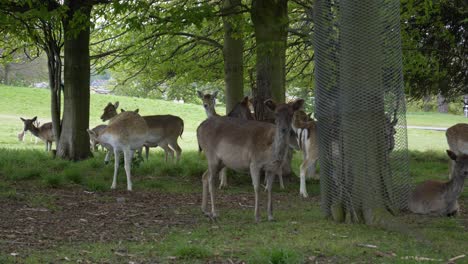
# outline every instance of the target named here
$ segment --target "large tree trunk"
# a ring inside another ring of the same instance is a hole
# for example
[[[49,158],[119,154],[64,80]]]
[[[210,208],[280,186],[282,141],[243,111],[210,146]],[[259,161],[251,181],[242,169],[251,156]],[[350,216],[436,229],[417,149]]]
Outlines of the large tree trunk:
[[[224,74],[226,90],[225,89],[226,103],[226,115],[230,112],[236,104],[242,100],[243,96],[243,88],[244,84],[243,73],[243,42],[242,33],[239,29],[242,22],[242,17],[239,13],[241,6],[241,0],[223,0],[223,6],[224,44],[223,51],[225,76]]]
[[[264,101],[270,98],[277,102],[285,102],[285,71],[287,31],[288,23],[287,0],[279,0],[275,1],[265,0],[253,0],[252,3],[251,15],[255,31],[257,63],[256,88],[253,92],[255,114],[257,120],[271,120],[274,116],[265,108]]]
[[[90,80],[90,68],[89,45],[90,31],[89,27],[91,7],[84,2],[76,0],[64,1],[69,8],[68,15],[64,22],[65,49],[64,72],[64,109],[62,125],[62,131],[57,150],[57,156],[63,158],[73,160],[80,160],[88,158],[92,155],[90,150],[88,133],[86,131],[89,127],[90,97],[90,92],[89,88]],[[78,14],[81,16],[81,24],[77,25],[69,22],[77,22],[72,18]]]
[[[55,43],[48,46],[50,48],[46,51],[48,60],[49,86],[51,90],[51,114],[54,133],[57,143],[60,138],[61,130],[61,87],[62,79],[61,81],[62,66],[62,62],[60,56],[60,48]]]
[[[3,82],[5,85],[10,85],[10,75],[11,65],[10,63],[7,63],[4,65]]]

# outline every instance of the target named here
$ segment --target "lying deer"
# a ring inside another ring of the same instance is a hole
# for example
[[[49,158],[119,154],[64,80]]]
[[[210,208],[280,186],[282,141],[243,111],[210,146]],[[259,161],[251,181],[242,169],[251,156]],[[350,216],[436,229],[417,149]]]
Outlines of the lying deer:
[[[302,107],[304,101],[300,99],[292,103],[276,105],[272,100],[265,101],[266,107],[275,112],[276,119],[274,124],[263,122],[226,117],[212,116],[201,123],[197,130],[197,137],[200,148],[205,152],[208,163],[208,169],[203,176],[202,212],[216,219],[215,200],[213,179],[224,167],[244,171],[250,171],[255,193],[255,218],[257,222],[260,220],[258,203],[259,199],[260,177],[264,173],[267,178],[268,202],[267,208],[268,214],[268,220],[273,220],[271,192],[273,182],[275,175],[281,174],[289,143],[292,117],[294,112]],[[207,198],[209,190],[211,201],[211,213],[207,211]]]
[[[174,160],[174,150],[176,154],[177,161],[179,161],[182,150],[181,149],[177,142],[179,136],[181,138],[184,128],[184,122],[180,117],[171,115],[154,115],[150,116],[142,116],[148,125],[149,130],[147,135],[148,137],[144,145],[146,152],[146,159],[148,159],[149,152],[149,148],[159,146],[164,149],[166,163],[169,155]],[[117,116],[117,109],[119,105],[119,101],[114,104],[109,102],[105,108],[101,118],[103,122]]]
[[[119,158],[120,152],[124,152],[124,166],[127,178],[127,190],[132,191],[131,172],[131,165],[134,151],[140,149],[146,141],[148,137],[148,126],[145,120],[137,113],[129,111],[121,113],[110,120],[106,128],[98,134],[93,131],[88,129],[87,131],[92,139],[100,142],[105,145],[109,145],[114,153],[114,170],[113,181],[110,189],[116,189],[117,176],[119,165]]]
[[[468,124],[462,123],[454,125],[447,129],[446,134],[447,142],[449,146],[449,149],[457,155],[468,154]],[[449,169],[449,179],[456,163],[452,160],[450,160]]]
[[[451,150],[447,150],[448,155],[455,164],[452,173],[452,178],[447,182],[434,181],[430,180],[424,182],[417,186],[410,196],[409,201],[409,210],[414,213],[421,214],[428,214],[446,216],[454,215],[458,212],[459,206],[457,200],[463,190],[465,180],[468,176],[468,155],[464,154],[458,155]]]
[[[42,125],[38,127],[34,124],[37,120],[37,116],[32,119],[28,119],[20,118],[23,122],[24,123],[24,127],[23,131],[29,131],[35,136],[39,138],[46,143],[46,151],[50,151],[52,147],[52,142],[56,141],[55,140],[54,134],[51,122],[45,123]]]
[[[249,100],[246,95],[242,101],[236,104],[231,112],[226,116],[237,118],[248,120],[253,120],[253,117],[250,111],[249,105]],[[215,108],[218,91],[216,91],[212,94],[204,94],[200,91],[197,91],[198,97],[201,99],[208,118],[214,116],[221,116],[216,112]],[[228,186],[227,181],[227,177],[226,170],[224,167],[220,172],[219,176],[220,180],[219,189],[221,189]]]
[[[316,162],[318,158],[318,148],[316,122],[307,115],[303,110],[298,110],[293,114],[292,128],[296,134],[299,147],[303,154],[303,161],[300,167],[300,193],[305,199],[308,195],[306,188],[306,176],[309,176],[308,171],[311,171],[311,176],[315,179]]]

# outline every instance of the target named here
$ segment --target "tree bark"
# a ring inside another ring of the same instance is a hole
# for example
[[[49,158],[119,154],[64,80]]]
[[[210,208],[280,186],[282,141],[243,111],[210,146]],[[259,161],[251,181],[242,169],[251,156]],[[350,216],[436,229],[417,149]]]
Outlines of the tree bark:
[[[4,66],[4,74],[3,78],[5,86],[6,85],[10,85],[10,75],[11,65],[10,63],[6,63]]]
[[[252,0],[251,16],[254,26],[255,31],[257,64],[256,65],[256,89],[253,91],[255,115],[257,120],[269,120],[273,119],[272,113],[268,111],[263,102],[270,98],[279,103],[285,102],[285,70],[286,52],[287,28],[289,23],[287,9],[287,0],[279,0],[275,1],[265,0]]]
[[[76,160],[86,159],[92,155],[90,150],[88,133],[86,131],[89,127],[90,99],[90,65],[89,46],[90,30],[89,26],[90,20],[90,15],[92,6],[85,1],[73,0],[64,1],[69,8],[68,15],[64,20],[64,34],[65,38],[64,47],[64,109],[62,125],[62,131],[57,150],[57,156],[65,159]],[[73,20],[74,16],[79,14],[81,23],[75,24],[77,20]],[[74,23],[71,23],[72,19]]]
[[[243,72],[243,41],[242,32],[240,32],[239,28],[242,22],[242,16],[236,13],[241,9],[241,0],[223,0],[222,7],[224,15],[223,17],[224,35],[223,58],[224,56],[224,77],[226,89],[225,91],[226,101],[226,115],[230,112],[236,104],[242,100],[244,95],[243,90],[244,85]]]
[[[53,129],[56,140],[57,143],[60,139],[61,131],[61,91],[62,75],[61,77],[62,69],[62,62],[60,56],[60,47],[55,43],[51,43],[46,51],[48,60],[48,65],[49,85],[51,92],[51,113]]]
[[[445,97],[440,93],[437,96],[437,100],[438,112],[441,113],[448,113],[448,103]]]

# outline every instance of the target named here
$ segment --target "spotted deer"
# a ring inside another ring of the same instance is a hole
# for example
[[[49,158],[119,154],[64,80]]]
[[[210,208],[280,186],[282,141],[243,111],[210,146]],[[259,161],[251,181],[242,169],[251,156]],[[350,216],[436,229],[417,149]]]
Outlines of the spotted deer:
[[[270,100],[264,101],[267,108],[274,112],[276,117],[275,124],[250,120],[241,120],[237,118],[214,116],[203,121],[197,129],[197,137],[199,145],[205,153],[208,163],[208,169],[203,175],[202,211],[207,215],[213,218],[218,216],[215,207],[215,196],[213,182],[214,177],[225,167],[242,171],[249,171],[251,176],[255,195],[255,221],[260,221],[259,208],[259,199],[260,177],[263,173],[267,178],[268,203],[267,207],[268,220],[273,220],[271,195],[273,179],[277,175],[282,173],[282,167],[286,158],[287,150],[289,144],[292,118],[294,112],[302,107],[304,101],[300,99],[286,104],[277,104]],[[211,199],[211,213],[207,209],[208,191]]]
[[[140,149],[147,140],[149,128],[146,122],[139,114],[130,111],[128,112],[124,112],[111,118],[106,128],[98,134],[98,133],[88,129],[87,131],[91,138],[100,142],[105,145],[109,145],[114,153],[114,170],[113,181],[110,189],[116,189],[117,177],[119,165],[119,156],[122,151],[124,155],[124,166],[127,178],[127,190],[132,192],[131,171],[131,165],[134,151]]]
[[[23,131],[30,131],[34,136],[39,138],[46,143],[46,151],[50,151],[52,147],[52,142],[54,142],[55,138],[51,122],[45,123],[42,125],[38,127],[35,125],[36,119],[37,121],[37,116],[32,119],[25,119],[21,117],[19,118],[23,121],[24,127]]]
[[[466,154],[468,155],[468,124],[463,123],[459,123],[448,128],[446,132],[446,136],[448,145],[449,145],[449,149],[457,155]],[[450,160],[449,169],[449,179],[456,163],[452,160]]]
[[[457,200],[463,190],[465,180],[468,176],[468,154],[457,154],[451,150],[447,150],[447,153],[450,158],[455,163],[452,172],[452,176],[450,180],[446,182],[435,181],[431,180],[426,181],[418,185],[410,195],[408,207],[411,212],[419,214],[426,214],[444,216],[456,215],[459,209],[459,205]]]
[[[146,159],[148,159],[149,152],[149,148],[159,146],[164,149],[166,163],[169,155],[173,161],[174,157],[174,152],[176,152],[176,161],[180,161],[180,156],[182,151],[177,141],[179,136],[181,138],[184,128],[184,122],[180,117],[171,115],[153,115],[142,117],[148,125],[148,129],[147,139],[144,145],[146,152]],[[109,102],[105,108],[101,117],[102,121],[106,121],[117,115],[117,109],[119,105],[119,101],[114,104]]]
[[[296,138],[300,149],[303,155],[303,160],[300,166],[300,193],[305,199],[308,195],[306,188],[306,177],[310,176],[315,179],[319,179],[315,177],[316,163],[318,159],[318,148],[317,133],[316,122],[307,115],[303,110],[299,110],[294,113],[292,121],[292,128],[296,134]]]

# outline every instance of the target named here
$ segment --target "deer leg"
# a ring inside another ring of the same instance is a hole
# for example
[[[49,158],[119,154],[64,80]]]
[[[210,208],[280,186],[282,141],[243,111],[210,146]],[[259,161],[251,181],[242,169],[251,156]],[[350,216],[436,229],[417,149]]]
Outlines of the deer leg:
[[[132,191],[131,172],[131,166],[133,155],[133,151],[129,149],[125,149],[127,150],[124,150],[124,166],[127,178],[127,189],[128,191]]]
[[[279,172],[278,175],[280,186],[281,189],[285,189],[282,175],[282,172]]]
[[[208,190],[208,183],[209,171],[207,170],[203,173],[202,180],[203,191],[202,194],[202,212],[206,215],[210,214],[209,213],[207,210]]]
[[[219,189],[220,189],[224,188],[228,186],[227,181],[226,167],[222,168],[219,175],[220,181]]]
[[[177,141],[176,140],[174,144],[171,144],[171,146],[176,153],[176,162],[179,162],[182,150],[178,144],[177,145]]]
[[[145,147],[145,151],[146,161],[148,161],[149,155],[149,151],[150,147],[146,145],[143,147]]]
[[[167,164],[168,160],[168,156],[171,156],[173,160],[173,150],[169,147],[167,143],[160,143],[159,146],[164,149],[165,155],[165,161]]]
[[[107,154],[106,152],[104,163],[107,165],[109,162],[110,158],[111,154],[112,156],[111,149],[108,149]]]
[[[272,187],[274,179],[275,174],[274,172],[270,172],[266,174],[267,176],[267,181],[268,199],[267,211],[268,215],[268,221],[274,221],[273,215],[272,213],[273,209],[272,200]]]
[[[258,207],[259,201],[259,197],[260,177],[260,170],[251,166],[250,171],[252,180],[253,188],[254,186],[255,200],[255,220],[258,224],[259,220],[260,222],[259,206]]]
[[[117,177],[119,165],[119,157],[120,153],[119,152],[115,147],[114,152],[114,170],[113,181],[111,187],[111,189],[115,189],[116,187],[117,181]]]
[[[308,160],[306,159],[301,163],[300,170],[300,195],[301,195],[305,198],[309,197],[308,196],[306,188],[306,174],[308,166]]]
[[[215,195],[214,180],[214,176],[218,174],[221,168],[220,169],[219,161],[216,161],[215,164],[209,164],[209,169],[208,167],[209,172],[208,181],[208,186],[210,194],[211,204],[211,216],[213,219],[218,217],[218,214],[216,213],[215,206]]]

